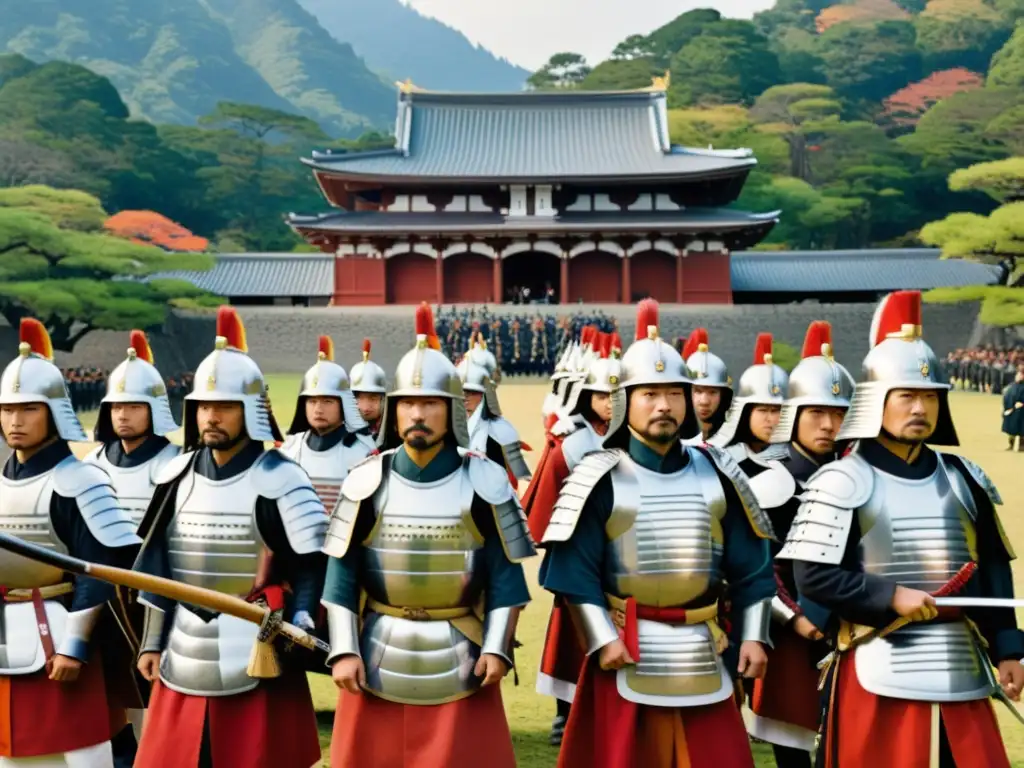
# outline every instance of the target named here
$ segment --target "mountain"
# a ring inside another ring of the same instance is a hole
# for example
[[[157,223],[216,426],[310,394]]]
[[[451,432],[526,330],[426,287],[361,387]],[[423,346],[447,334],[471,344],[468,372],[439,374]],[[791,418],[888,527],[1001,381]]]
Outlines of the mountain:
[[[394,113],[394,90],[366,67],[350,46],[334,39],[293,0],[33,0],[29,3],[8,4],[0,18],[0,49],[18,53],[36,61],[63,60],[79,63],[114,82],[133,115],[157,122],[193,124],[220,101],[244,102],[299,113],[317,120],[329,133],[351,136],[392,122]]]
[[[417,86],[438,90],[465,91],[517,91],[522,89],[529,72],[471,42],[460,32],[435,19],[423,15],[400,0],[298,0],[336,39],[348,42],[372,68],[393,80],[412,79]]]

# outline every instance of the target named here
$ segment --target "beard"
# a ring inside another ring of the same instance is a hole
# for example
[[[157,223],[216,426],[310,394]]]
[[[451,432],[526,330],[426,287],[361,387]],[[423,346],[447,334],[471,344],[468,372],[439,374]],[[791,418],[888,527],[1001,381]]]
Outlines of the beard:
[[[897,443],[910,446],[916,446],[925,443],[932,434],[934,430],[929,430],[926,435],[919,437],[912,437],[901,435],[896,435],[890,432],[883,427],[880,433],[887,438]],[[929,422],[919,422],[914,425],[931,427]],[[909,422],[906,426],[912,426]]]
[[[664,445],[672,442],[677,439],[680,426],[673,418],[668,417],[650,421],[643,430],[639,430],[639,434],[647,441],[651,443]]]
[[[416,423],[407,429],[402,433],[402,437],[406,445],[415,450],[426,450],[437,444],[443,437],[434,439],[435,434],[433,430],[421,423]]]
[[[233,437],[231,437],[224,432],[219,430],[205,430],[201,436],[201,440],[204,446],[214,450],[229,450],[234,447],[246,437],[244,431]]]

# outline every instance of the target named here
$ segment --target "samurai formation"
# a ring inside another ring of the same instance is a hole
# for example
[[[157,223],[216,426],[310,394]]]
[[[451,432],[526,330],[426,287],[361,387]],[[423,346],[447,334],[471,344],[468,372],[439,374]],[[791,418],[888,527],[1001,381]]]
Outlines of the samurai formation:
[[[1015,555],[1000,520],[1001,495],[982,467],[960,455],[946,384],[922,326],[920,293],[900,290],[878,304],[857,382],[823,318],[807,327],[799,360],[783,368],[772,333],[757,335],[751,364],[734,379],[706,327],[673,344],[662,339],[661,307],[641,300],[627,346],[612,325],[584,327],[560,352],[540,409],[543,444],[535,458],[500,403],[502,368],[477,329],[446,357],[428,305],[417,308],[407,351],[392,370],[372,360],[369,338],[349,370],[335,360],[333,339],[321,335],[298,387],[287,438],[273,417],[266,376],[250,353],[241,319],[231,307],[219,309],[212,351],[199,366],[178,427],[145,333],[133,331],[96,414],[93,442],[77,419],[43,324],[22,319],[18,354],[0,377],[0,434],[11,449],[0,482],[0,768],[309,768],[327,757],[334,768],[512,768],[518,764],[502,690],[525,677],[516,629],[531,600],[529,579],[553,596],[535,677],[537,693],[552,702],[549,740],[560,768],[752,768],[765,750],[781,768],[1010,768],[993,703],[1014,707],[1024,689],[1024,637],[1017,625],[1011,563]],[[319,725],[309,681],[337,692],[333,722]]]

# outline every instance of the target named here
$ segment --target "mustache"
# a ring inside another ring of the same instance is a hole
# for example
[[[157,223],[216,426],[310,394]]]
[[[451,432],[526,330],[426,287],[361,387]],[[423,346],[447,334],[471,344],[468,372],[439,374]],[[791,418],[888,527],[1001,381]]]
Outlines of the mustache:
[[[907,422],[907,426],[920,426],[927,427],[931,426],[930,422],[926,419],[920,418],[915,418]]]
[[[406,429],[402,434],[403,438],[417,432],[429,436],[433,435],[434,431],[429,428],[423,423],[418,422]]]
[[[669,415],[663,415],[652,418],[649,422],[650,425],[661,423],[668,423],[673,425],[678,426],[679,422],[673,417]]]

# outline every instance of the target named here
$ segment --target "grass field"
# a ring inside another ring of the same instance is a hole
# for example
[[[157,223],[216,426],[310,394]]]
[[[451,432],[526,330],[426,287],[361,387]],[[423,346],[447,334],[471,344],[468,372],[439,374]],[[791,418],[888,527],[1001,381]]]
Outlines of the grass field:
[[[523,768],[553,768],[557,759],[556,750],[547,744],[547,734],[554,711],[553,701],[534,692],[535,677],[551,602],[550,596],[536,585],[538,558],[526,565],[533,600],[521,619],[518,637],[524,645],[517,654],[520,683],[516,688],[510,675],[503,683],[503,693],[519,764]],[[1004,451],[1006,443],[999,431],[1000,400],[994,396],[953,393],[952,406],[962,445],[958,450],[981,464],[999,487],[1004,500],[1001,517],[1010,538],[1019,549],[1024,549],[1024,515],[1024,454]],[[519,430],[524,441],[536,447],[544,445],[539,411],[548,384],[509,384],[502,385],[499,392],[503,411]],[[276,415],[284,430],[290,424],[299,377],[293,375],[268,376]],[[321,738],[326,751],[336,695],[333,684],[328,677],[315,675],[310,677],[314,700],[321,719]],[[996,707],[1014,768],[1024,768],[1024,730],[1001,705]],[[758,746],[755,750],[758,766],[774,766],[769,750]],[[1016,594],[1024,594],[1024,569],[1018,567],[1015,571]]]

